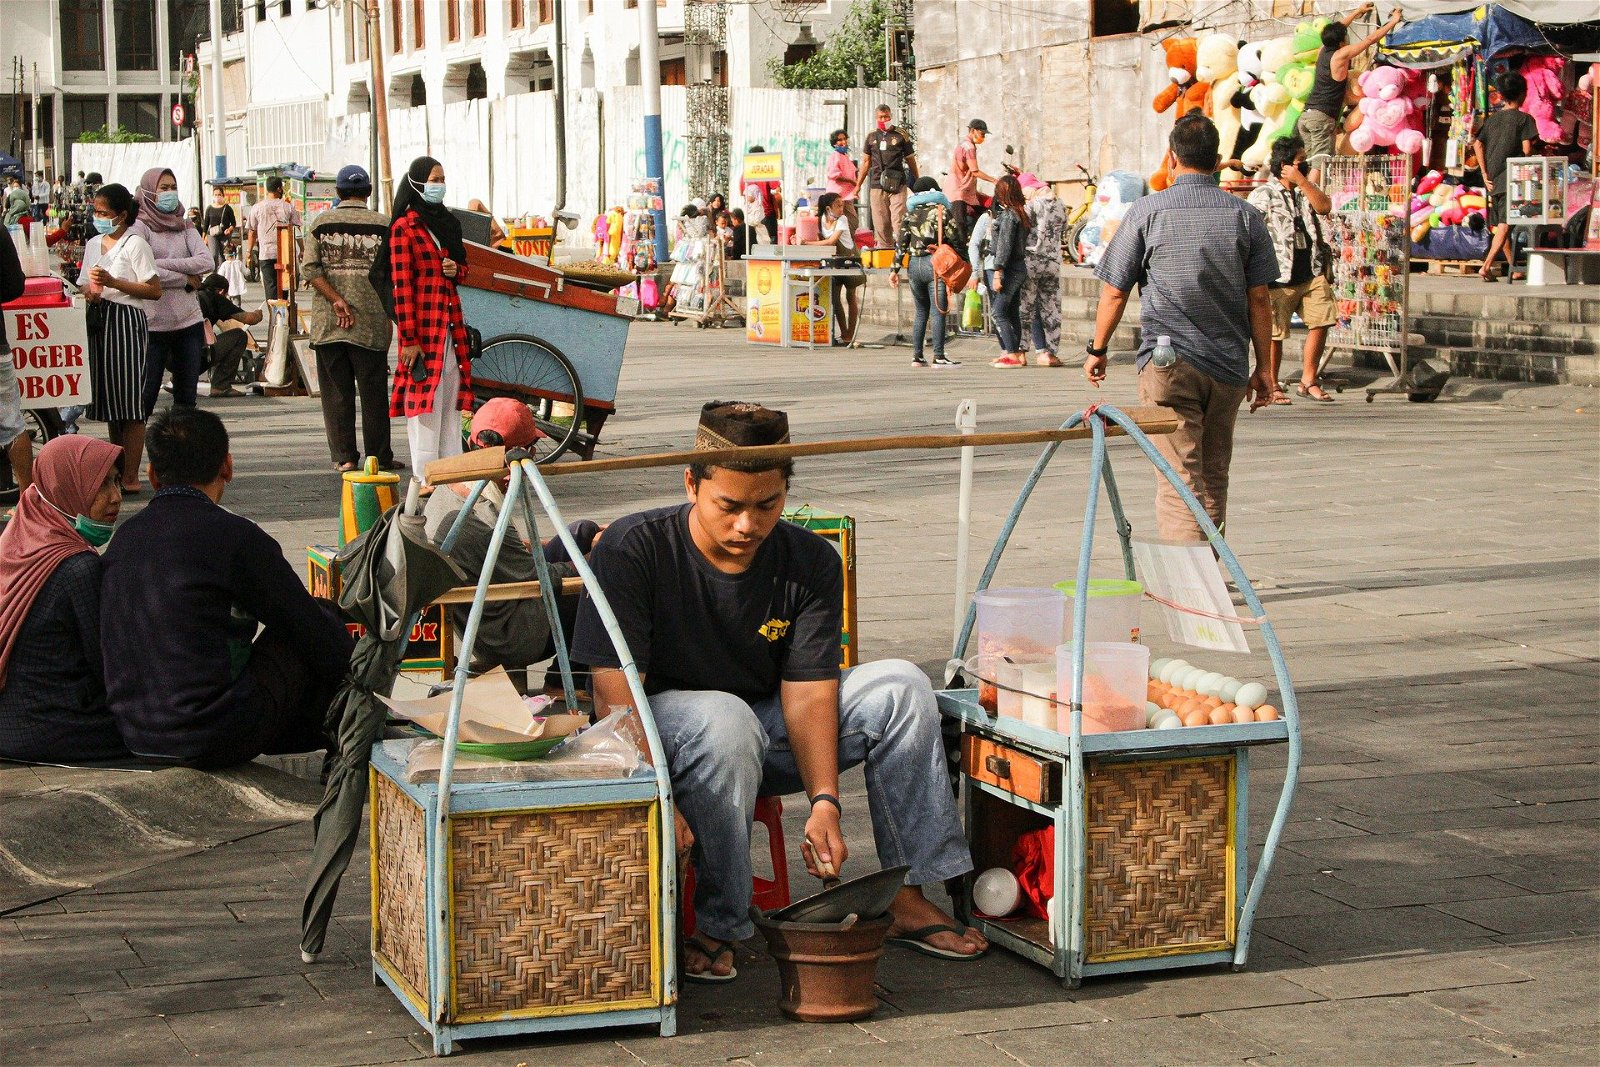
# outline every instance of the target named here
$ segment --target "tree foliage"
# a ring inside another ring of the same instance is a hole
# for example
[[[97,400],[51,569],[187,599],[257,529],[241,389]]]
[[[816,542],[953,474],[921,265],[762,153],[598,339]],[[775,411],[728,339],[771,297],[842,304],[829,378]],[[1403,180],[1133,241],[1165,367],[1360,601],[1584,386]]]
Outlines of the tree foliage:
[[[103,126],[97,129],[83,131],[77,138],[78,143],[100,143],[125,144],[151,142],[157,139],[150,135],[134,131],[120,125],[113,127]]]
[[[888,0],[855,0],[841,23],[814,55],[796,64],[785,65],[781,57],[774,57],[769,64],[769,74],[781,88],[839,90],[857,87],[857,67],[864,67],[864,84],[875,86],[887,79],[885,49]]]

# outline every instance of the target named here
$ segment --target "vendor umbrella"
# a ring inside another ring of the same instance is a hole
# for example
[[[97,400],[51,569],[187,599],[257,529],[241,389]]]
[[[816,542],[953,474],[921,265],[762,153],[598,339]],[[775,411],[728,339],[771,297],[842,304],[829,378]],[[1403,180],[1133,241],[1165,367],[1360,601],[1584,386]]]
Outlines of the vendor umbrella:
[[[467,581],[464,573],[427,540],[421,516],[405,516],[393,507],[338,555],[342,583],[339,606],[346,616],[366,628],[352,655],[349,672],[329,708],[325,732],[333,743],[324,796],[313,821],[314,841],[302,913],[302,960],[311,963],[320,952],[339,884],[351,858],[360,830],[362,812],[367,794],[370,749],[381,733],[386,711],[376,695],[389,692],[395,678],[415,614],[443,593]]]

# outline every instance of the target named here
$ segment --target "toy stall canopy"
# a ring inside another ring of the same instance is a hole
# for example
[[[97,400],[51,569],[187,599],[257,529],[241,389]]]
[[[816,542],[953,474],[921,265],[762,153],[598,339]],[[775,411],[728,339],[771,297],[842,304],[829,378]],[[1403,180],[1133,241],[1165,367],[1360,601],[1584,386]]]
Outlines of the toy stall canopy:
[[[1600,21],[1595,20],[1596,8],[1593,0],[1512,0],[1506,3],[1470,5],[1458,0],[1418,0],[1400,5],[1408,20],[1387,36],[1378,53],[1387,62],[1416,69],[1444,66],[1475,52],[1488,61],[1507,51],[1541,53],[1587,51],[1600,40]]]

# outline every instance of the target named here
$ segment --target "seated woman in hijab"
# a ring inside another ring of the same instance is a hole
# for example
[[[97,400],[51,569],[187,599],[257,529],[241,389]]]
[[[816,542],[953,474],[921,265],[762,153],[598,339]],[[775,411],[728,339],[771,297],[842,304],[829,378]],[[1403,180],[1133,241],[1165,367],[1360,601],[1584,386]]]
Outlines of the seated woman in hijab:
[[[95,762],[129,758],[128,753],[106,704],[100,637],[101,561],[96,549],[108,542],[122,502],[119,476],[122,448],[84,435],[68,435],[48,442],[35,458],[32,486],[22,495],[13,518],[0,537],[0,757],[37,762]]]

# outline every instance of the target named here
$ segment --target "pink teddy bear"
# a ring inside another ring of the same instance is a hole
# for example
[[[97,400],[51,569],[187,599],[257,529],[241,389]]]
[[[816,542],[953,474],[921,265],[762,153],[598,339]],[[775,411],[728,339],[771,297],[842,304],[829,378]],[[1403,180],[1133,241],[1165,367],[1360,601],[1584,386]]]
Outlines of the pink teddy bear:
[[[1528,84],[1524,110],[1535,119],[1540,140],[1550,143],[1559,143],[1562,139],[1561,127],[1557,116],[1564,93],[1560,74],[1566,62],[1564,58],[1555,56],[1533,56],[1524,61],[1520,70]]]
[[[1406,95],[1410,79],[1407,72],[1395,67],[1374,67],[1363,73],[1358,80],[1363,97],[1358,104],[1363,121],[1349,136],[1350,145],[1358,152],[1364,153],[1376,146],[1394,146],[1402,153],[1411,154],[1420,150],[1424,142],[1424,135],[1413,127],[1412,116],[1418,109],[1418,103]]]

